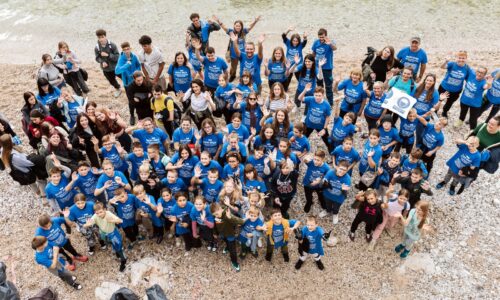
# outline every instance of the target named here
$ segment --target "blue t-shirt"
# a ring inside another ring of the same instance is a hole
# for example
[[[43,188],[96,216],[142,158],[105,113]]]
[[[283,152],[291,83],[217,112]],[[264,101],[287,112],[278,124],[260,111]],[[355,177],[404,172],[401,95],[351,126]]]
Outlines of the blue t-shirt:
[[[212,157],[215,158],[215,156],[219,147],[224,144],[223,143],[223,137],[222,133],[217,133],[213,134],[207,135],[200,137],[200,147],[202,152],[205,151],[209,152]]]
[[[302,229],[302,234],[304,238],[308,239],[309,243],[309,248],[307,252],[307,253],[311,254],[315,254],[324,255],[324,252],[322,244],[322,240],[324,233],[324,229],[318,226],[317,226],[315,230],[313,231],[309,231],[306,225]]]
[[[267,191],[267,189],[264,182],[260,180],[249,180],[247,179],[243,181],[242,190],[244,195],[246,195],[250,192],[253,191],[257,191],[261,193],[266,193]]]
[[[49,220],[51,220],[51,227],[47,230],[40,227],[36,228],[34,236],[42,236],[46,237],[49,242],[55,246],[60,247],[64,246],[68,240],[65,233],[61,227],[61,225],[65,223],[65,217],[53,217]]]
[[[300,59],[299,64],[302,63],[303,59],[303,49],[307,42],[307,40],[305,40],[300,43],[296,46],[293,46],[292,41],[286,37],[283,40],[285,44],[286,48],[286,56],[287,60],[293,63],[294,61],[295,55],[297,55],[298,54]]]
[[[201,69],[202,64],[201,63],[197,58],[195,52],[195,51],[192,47],[188,47],[188,58],[189,62],[192,66],[195,71],[197,72],[201,71],[202,67]]]
[[[177,235],[182,235],[190,233],[189,229],[191,225],[190,214],[194,206],[191,202],[187,201],[185,206],[181,207],[176,204],[173,207],[171,212],[173,216],[177,217],[177,221],[175,226],[175,230]],[[188,223],[188,228],[181,227],[181,223]]]
[[[218,57],[217,56],[215,62],[210,62],[207,57],[203,57],[204,75],[204,81],[205,85],[211,88],[217,88],[218,86],[218,80],[219,76],[225,72],[228,68],[227,63],[222,58]]]
[[[68,219],[76,223],[80,226],[83,226],[87,221],[89,219],[93,216],[94,212],[94,202],[90,201],[86,201],[85,206],[83,209],[78,208],[75,204],[70,207],[69,211],[70,213]]]
[[[477,108],[481,107],[482,103],[482,97],[484,89],[484,85],[486,84],[486,78],[480,81],[476,80],[476,73],[471,71],[468,78],[466,79],[466,83],[464,88],[460,99],[460,103],[473,107]]]
[[[238,136],[239,140],[239,141],[243,142],[247,140],[249,138],[250,134],[248,129],[245,125],[241,124],[239,128],[234,128],[233,124],[231,123],[227,125],[227,127],[228,135],[234,132],[236,132]]]
[[[111,161],[115,169],[122,172],[126,172],[128,169],[128,165],[121,157],[115,145],[113,145],[110,151],[106,150],[105,147],[101,147],[101,150],[103,158]]]
[[[338,86],[339,91],[344,90],[344,97],[341,103],[340,109],[347,112],[351,111],[355,113],[359,113],[358,112],[364,99],[368,97],[364,89],[363,84],[360,80],[357,85],[354,85],[351,79],[344,79]]]
[[[148,158],[146,153],[141,157],[136,156],[134,153],[130,153],[126,156],[126,160],[130,162],[131,164],[131,169],[130,178],[135,181],[137,181],[139,177],[138,171],[140,166],[142,165],[142,162]]]
[[[256,115],[255,116],[255,122],[254,127],[256,130],[256,132],[260,132],[261,128],[260,121],[261,120],[263,116],[262,111],[259,105],[257,104],[256,108],[249,110],[247,108],[247,103],[243,101],[240,105],[240,112],[242,116],[242,124],[245,126],[249,129],[253,126],[251,126],[251,122],[252,114]]]
[[[402,159],[401,168],[400,167],[401,172],[406,172],[411,173],[412,171],[413,170],[418,167],[422,170],[423,174],[422,174],[424,178],[427,178],[428,174],[427,168],[423,162],[424,161],[419,160],[416,162],[411,162],[408,156],[407,156]]]
[[[176,93],[180,92],[184,92],[184,93],[190,88],[190,84],[192,80],[191,71],[189,67],[185,66],[181,66],[175,67],[173,63],[169,67],[167,72],[169,75],[173,80],[173,86],[174,90]]]
[[[134,206],[135,206],[137,210],[141,210],[149,215],[149,219],[150,218],[153,225],[153,226],[158,227],[163,227],[163,223],[162,219],[156,216],[156,212],[146,203],[140,200],[139,198],[135,197],[135,199]],[[146,195],[149,199],[152,205],[156,206],[156,201],[153,196],[149,195]]]
[[[219,86],[217,88],[215,92],[215,97],[224,100],[225,104],[230,104],[230,108],[232,111],[236,98],[235,93],[232,93],[233,89],[235,89],[234,85],[232,83],[228,83],[225,87]]]
[[[207,177],[208,175],[208,171],[214,168],[218,170],[220,175],[222,172],[222,168],[220,164],[216,161],[215,160],[211,160],[207,165],[203,165],[201,161],[196,164],[195,168],[198,167],[201,169],[201,174],[199,178],[202,179]]]
[[[430,123],[428,123],[424,131],[423,137],[422,140],[422,144],[426,146],[429,150],[434,150],[436,147],[441,146],[444,144],[444,135],[443,131],[437,132],[434,127],[434,124]]]
[[[492,87],[487,91],[486,96],[489,102],[496,105],[500,104],[500,78],[497,78],[497,75],[499,71],[500,73],[500,69],[496,69],[491,75],[494,79],[492,85]]]
[[[276,154],[276,158],[275,161],[278,166],[280,165],[283,160],[285,160],[285,156],[279,149]],[[293,162],[296,167],[299,163],[300,162],[298,158],[295,153],[292,152],[288,158]]]
[[[256,170],[259,177],[264,179],[271,175],[270,174],[268,175],[264,174],[265,162],[265,156],[261,157],[260,159],[256,159],[253,155],[248,158],[247,163],[253,165]],[[269,164],[268,162],[268,166],[269,168]]]
[[[112,181],[112,185],[108,188],[107,187],[106,192],[108,199],[110,199],[114,197],[114,191],[117,189],[123,187],[115,181],[115,177],[120,177],[123,184],[125,184],[125,185],[129,183],[127,179],[122,172],[118,171],[114,171],[114,173],[112,177],[110,177],[103,173],[99,178],[95,189],[99,189],[103,187],[106,182],[110,180]]]
[[[165,153],[166,153],[165,147],[164,146],[164,142],[168,139],[168,135],[162,130],[158,128],[154,128],[152,133],[148,133],[145,129],[140,129],[133,131],[132,136],[140,141],[144,151],[147,152],[147,150],[148,146],[154,144],[158,144],[160,149],[160,152]]]
[[[159,161],[156,161],[153,159],[150,160],[151,167],[154,172],[158,177],[160,180],[166,177],[167,172],[165,168],[166,168],[166,166],[162,161],[162,157],[161,157],[157,160]]]
[[[43,96],[39,94],[36,95],[36,99],[44,105],[49,106],[55,101],[57,101],[61,94],[59,88],[55,87],[52,88],[54,89],[53,93],[47,94]]]
[[[338,117],[334,119],[333,127],[331,133],[331,137],[333,141],[338,142],[342,142],[347,136],[351,136],[355,134],[356,130],[356,126],[351,123],[350,123],[345,126],[343,124],[343,119],[339,117]]]
[[[47,184],[45,190],[47,199],[54,199],[59,206],[62,211],[67,207],[69,207],[74,204],[73,199],[76,194],[74,188],[69,191],[66,191],[65,188],[68,184],[68,179],[61,173],[61,178],[59,184],[55,185],[51,182]]]
[[[407,142],[409,144],[413,144],[415,132],[417,127],[420,123],[417,118],[411,122],[408,119],[400,118],[400,123],[399,136],[403,138],[409,138]]]
[[[41,251],[35,251],[35,261],[39,264],[47,268],[50,268],[53,262],[53,249],[54,245],[53,244],[49,242],[45,248]],[[58,272],[62,272],[64,270],[65,262],[63,258],[59,256],[58,261],[61,265],[59,269],[57,269]]]
[[[389,131],[385,131],[383,127],[381,125],[379,128],[380,138],[380,142],[379,142],[381,146],[385,146],[392,142],[393,141],[402,142],[401,138],[400,137],[396,128],[392,127]],[[387,155],[392,152],[393,148],[394,150],[394,145],[383,151],[383,155]]]
[[[412,67],[413,69],[413,74],[417,74],[418,70],[419,70],[420,64],[427,64],[428,61],[427,57],[426,52],[422,49],[417,50],[417,52],[411,52],[410,47],[406,47],[402,49],[397,53],[397,57],[400,61],[405,67]]]
[[[277,249],[284,246],[288,244],[288,243],[289,242],[284,240],[284,227],[282,224],[278,225],[273,224],[272,227],[272,231],[271,235],[274,242],[274,248]],[[297,221],[292,219],[287,221],[289,221],[289,226],[290,228],[294,227],[297,222]]]
[[[251,92],[257,92],[258,90],[258,88],[256,84],[254,82],[251,87],[244,84],[239,83],[236,87],[242,94],[243,101],[245,101],[248,97]]]
[[[318,179],[322,179],[330,169],[330,167],[325,163],[319,166],[316,166],[312,160],[310,162],[306,163],[307,169],[305,174],[303,178],[303,185],[312,188],[318,189],[322,187],[322,182],[315,186],[311,186],[312,182]]]
[[[137,201],[135,196],[131,194],[127,194],[127,200],[124,202],[117,201],[115,205],[114,205],[117,216],[123,221],[120,225],[120,227],[125,228],[132,226],[136,223],[136,201]]]
[[[322,130],[325,126],[326,119],[331,115],[331,105],[325,100],[323,98],[321,104],[316,101],[314,96],[308,96],[304,98],[304,102],[308,107],[305,123],[306,127],[318,130]]]
[[[286,63],[278,62],[280,61],[274,62],[270,60],[267,65],[270,72],[268,79],[269,81],[280,82],[282,83],[286,81],[287,78],[286,73],[287,68],[285,64]]]
[[[254,148],[256,148],[262,145],[264,148],[264,155],[267,156],[267,152],[269,151],[272,152],[276,147],[276,141],[272,139],[273,140],[269,140],[263,141],[261,137],[259,136],[255,136],[253,144]]]
[[[198,211],[194,205],[193,206],[190,213],[190,218],[191,220],[196,222],[199,225],[206,226],[202,220],[201,217],[201,212],[203,211]],[[214,217],[211,213],[208,205],[205,205],[204,212],[205,210],[205,220],[209,222],[213,223],[215,222]]]
[[[181,178],[177,178],[177,180],[173,183],[169,183],[167,178],[163,178],[161,181],[161,182],[163,186],[169,188],[171,191],[173,196],[175,196],[175,194],[181,191],[187,191],[187,187],[185,183]]]
[[[439,101],[439,94],[437,90],[434,90],[432,98],[430,101],[426,101],[427,93],[427,92],[424,88],[424,90],[418,98],[416,98],[417,102],[414,104],[413,108],[415,108],[417,112],[417,114],[421,116],[422,115],[430,111]],[[415,90],[411,95],[411,96],[415,97]]]
[[[262,227],[264,224],[262,220],[258,218],[254,221],[249,220],[251,219],[246,219],[242,226],[241,227],[240,234],[238,238],[238,240],[243,244],[241,245],[245,245],[249,239],[246,234],[251,234],[258,229],[256,229],[257,226]]]
[[[290,139],[293,137],[295,138],[293,142],[291,142],[291,147],[292,151],[297,151],[302,153],[305,151],[310,151],[310,144],[308,138],[304,135],[301,137],[300,138],[295,136],[293,133],[294,132],[290,132],[288,136],[289,140]]]
[[[295,71],[295,73],[299,73],[299,76],[296,94],[301,94],[304,90],[307,84],[311,83],[311,88],[312,89],[307,92],[306,91],[306,96],[313,96],[316,85],[317,74],[319,73],[317,67],[313,75],[312,69],[306,69],[306,71],[305,76],[302,76],[302,68],[305,68],[305,65],[303,63],[298,65]]]
[[[188,159],[183,161],[182,167],[179,169],[177,169],[179,177],[183,180],[187,187],[190,185],[190,181],[193,176],[194,172],[194,168],[199,161],[199,157],[193,155]],[[178,152],[176,152],[172,157],[171,162],[174,166],[180,159],[180,156]]]
[[[247,28],[243,28],[243,34],[244,32],[243,38],[238,35],[238,46],[240,53],[244,54],[245,52],[245,46],[246,44],[244,36],[246,36],[247,33],[248,35],[249,29]],[[230,38],[229,44],[230,56],[231,59],[236,59],[238,58],[234,49],[233,42]],[[235,29],[231,28],[227,30],[227,34],[230,35],[231,32],[234,32],[234,30]]]
[[[247,53],[241,53],[239,58],[240,62],[240,77],[242,76],[244,71],[245,71],[249,72],[252,76],[253,82],[258,86],[262,83],[261,79],[260,72],[262,61],[262,59],[256,54],[249,58],[246,54]]]
[[[73,128],[76,123],[78,114],[80,113],[80,108],[83,108],[81,104],[77,101],[75,100],[72,102],[66,102],[67,104],[68,109],[66,118],[66,122],[69,128]]]
[[[223,144],[219,157],[220,156],[221,158],[225,157],[226,153],[233,151],[240,153],[241,156],[246,157],[247,157],[247,150],[245,144],[241,142],[238,142],[238,145],[239,151],[236,150],[236,148],[231,148],[231,150],[229,152],[227,149],[229,145],[229,143],[227,142]]]
[[[367,170],[372,171],[374,171],[374,169],[369,167],[368,160],[368,153],[372,151],[374,151],[374,155],[372,157],[373,160],[376,164],[378,167],[382,156],[382,150],[380,144],[378,144],[375,146],[371,146],[369,141],[366,141],[365,146],[364,144],[363,154],[360,159],[359,171],[361,175],[367,171]]]
[[[315,55],[316,64],[320,65],[318,64],[321,59],[326,58],[326,62],[325,65],[323,65],[322,69],[327,70],[331,70],[334,68],[333,61],[334,52],[330,45],[331,44],[321,43],[319,39],[315,40],[312,46],[312,51]],[[334,43],[333,41],[332,39],[332,43]]]
[[[471,72],[470,68],[467,64],[463,66],[459,66],[456,62],[447,62],[447,71],[444,78],[441,83],[441,86],[446,90],[450,92],[459,92],[462,90],[464,82],[468,76],[469,72]]]
[[[172,197],[169,201],[165,201],[161,196],[157,201],[157,204],[162,206],[163,208],[162,216],[167,219],[169,217],[174,216],[172,213],[173,208],[176,204],[176,202],[174,198]]]
[[[96,188],[97,182],[100,175],[99,174],[95,174],[90,171],[89,171],[87,175],[85,176],[78,175],[78,177],[74,184],[74,187],[78,188],[79,191],[85,195],[87,200],[91,200],[93,201],[95,199],[94,192]]]
[[[331,154],[335,159],[337,166],[340,161],[347,161],[349,165],[351,165],[356,162],[358,162],[361,158],[358,152],[359,151],[356,151],[354,147],[348,152],[344,150],[342,145],[338,145]],[[352,169],[351,168],[347,174],[352,175]]]
[[[219,200],[219,195],[223,187],[223,182],[219,180],[216,180],[214,184],[211,184],[208,178],[204,178],[200,186],[202,190],[202,194],[208,203],[218,202]]]
[[[324,182],[327,182],[329,185],[329,187],[323,189],[323,195],[325,199],[329,201],[333,201],[342,204],[345,199],[345,193],[342,189],[343,184],[350,186],[351,184],[351,178],[348,173],[341,177],[337,176],[335,170],[331,170],[324,176]]]
[[[364,109],[364,114],[369,117],[373,119],[379,119],[384,109],[382,106],[385,100],[386,96],[385,92],[380,99],[379,99],[375,97],[375,93],[372,92],[369,100],[367,104]]]
[[[221,178],[225,180],[226,180],[230,177],[236,176],[239,177],[241,182],[243,182],[244,171],[244,167],[243,164],[239,164],[236,168],[232,168],[229,164],[226,164],[223,169],[222,175]]]
[[[476,150],[476,153],[471,153],[468,148],[466,144],[457,145],[459,149],[447,162],[448,167],[454,172],[452,173],[458,174],[461,168],[473,166],[477,168],[480,166],[481,156],[480,152]]]
[[[178,128],[174,130],[172,139],[174,143],[177,142],[181,145],[188,144],[193,144],[197,141],[196,140],[194,133],[194,129],[192,128],[186,133],[180,128]]]

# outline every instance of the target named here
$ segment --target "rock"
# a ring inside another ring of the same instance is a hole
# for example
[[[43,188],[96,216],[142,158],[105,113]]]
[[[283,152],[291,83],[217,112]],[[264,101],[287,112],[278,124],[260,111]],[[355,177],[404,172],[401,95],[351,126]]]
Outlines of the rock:
[[[409,256],[409,258],[404,262],[404,266],[412,270],[417,271],[422,271],[428,274],[432,274],[435,273],[435,264],[433,260],[430,255],[431,254],[425,253],[416,253],[413,255]]]
[[[102,284],[95,289],[95,298],[98,300],[109,300],[113,294],[115,292],[122,287],[118,283],[108,282],[104,281],[106,282],[102,282]]]
[[[154,258],[150,257],[146,257],[132,264],[130,269],[130,273],[131,284],[134,286],[141,285],[141,284],[148,287],[157,284],[161,286],[164,290],[169,289],[171,285],[169,279],[169,274],[171,274],[170,268],[168,264],[163,261],[159,261]]]

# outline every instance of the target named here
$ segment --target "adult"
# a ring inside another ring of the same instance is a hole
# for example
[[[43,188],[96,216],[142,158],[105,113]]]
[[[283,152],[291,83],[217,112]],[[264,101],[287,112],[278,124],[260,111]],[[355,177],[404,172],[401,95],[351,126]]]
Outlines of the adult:
[[[151,104],[150,100],[152,96],[152,88],[151,84],[145,77],[141,71],[136,71],[133,75],[134,81],[126,88],[126,92],[129,104],[133,105],[136,112],[139,120],[141,120],[147,117],[153,117],[153,113],[151,108]],[[135,124],[135,116],[131,114],[130,119],[130,124],[133,125]]]
[[[132,137],[138,139],[141,144],[143,148],[144,152],[147,152],[148,146],[152,144],[158,144],[161,153],[167,153],[168,146],[168,136],[164,131],[159,128],[155,126],[154,120],[150,118],[146,118],[140,121],[139,121],[137,125],[129,127],[124,131],[128,134],[132,134]]]
[[[94,136],[101,142],[102,135],[97,126],[96,123],[91,120],[86,113],[79,113],[76,118],[76,125],[74,129],[71,134],[71,143],[74,149],[83,150],[86,154],[90,162],[92,167],[100,168],[99,155],[95,152],[93,143],[91,141]]]
[[[285,31],[282,35],[283,44],[284,42],[286,49],[286,54],[285,54],[287,61],[293,63],[296,55],[299,58],[298,63],[301,64],[303,60],[303,50],[307,44],[307,34],[304,32],[302,39],[298,33],[294,33],[288,38],[289,33],[295,29],[293,27],[289,27],[286,32]],[[290,72],[284,85],[288,87],[291,81],[294,72]],[[298,75],[296,72],[295,75],[296,79],[298,80]]]
[[[283,84],[285,91],[288,91],[288,85],[286,84],[289,73],[289,63],[286,58],[282,47],[277,47],[273,50],[272,57],[268,61],[268,62],[264,64],[265,68],[265,73],[268,77],[268,82],[270,89],[274,83],[278,82]]]
[[[340,112],[339,116],[342,118],[349,112],[353,112],[357,116],[361,115],[367,100],[367,94],[364,89],[362,78],[362,73],[361,69],[355,69],[351,70],[349,78],[340,81],[340,77],[336,77],[334,85],[334,91],[344,91],[344,97],[341,103],[340,108]],[[355,122],[355,119],[351,121]]]
[[[228,71],[228,67],[226,62],[222,58],[215,55],[215,49],[212,47],[207,47],[206,51],[206,56],[202,56],[201,53],[202,45],[200,41],[196,40],[192,40],[192,44],[195,49],[195,54],[197,58],[202,64],[204,67],[204,83],[208,91],[209,91],[213,96],[218,86],[219,75],[223,74],[227,77]]]
[[[405,67],[411,67],[413,71],[413,77],[417,83],[422,79],[426,69],[426,65],[428,61],[426,52],[420,48],[421,39],[418,37],[412,37],[410,40],[410,46],[406,47],[402,49],[397,53],[397,57],[400,61]]]
[[[187,114],[191,116],[197,127],[199,130],[201,127],[202,120],[213,117],[211,111],[215,110],[216,107],[214,102],[210,93],[206,91],[203,82],[199,79],[194,79],[191,83],[191,87],[186,93],[183,98],[183,102],[190,100],[190,106]]]
[[[42,57],[42,64],[38,74],[38,78],[44,78],[48,80],[50,84],[54,87],[60,88],[64,86],[65,86],[65,81],[63,76],[57,68],[53,63],[53,60],[50,54],[43,54]]]
[[[260,73],[263,56],[263,43],[265,39],[265,35],[260,35],[258,40],[257,47],[257,56],[255,53],[255,44],[252,42],[247,42],[245,46],[245,51],[246,52],[242,53],[237,45],[238,36],[231,32],[230,36],[233,43],[233,48],[237,57],[240,61],[240,75],[241,77],[246,70],[252,75],[253,81],[257,86],[257,94],[260,94],[262,82]]]
[[[446,102],[443,107],[442,115],[445,117],[448,117],[448,112],[452,106],[455,101],[459,98],[462,92],[463,86],[470,72],[472,72],[471,68],[466,64],[467,58],[467,51],[459,51],[456,55],[456,61],[452,61],[447,58],[444,63],[439,67],[442,69],[447,69],[446,73],[439,87],[439,93],[448,92],[449,96]]]
[[[500,114],[489,120],[488,123],[484,123],[480,124],[472,131],[470,135],[476,136],[479,140],[479,145],[478,150],[482,152],[482,160],[480,168],[493,175],[498,169],[500,161]],[[479,170],[472,173],[472,178],[476,179]]]
[[[368,83],[368,89],[371,90],[373,89],[373,83],[376,81],[386,82],[386,75],[390,70],[394,73],[399,73],[402,68],[404,67],[399,60],[395,58],[395,49],[391,46],[385,46],[383,49],[377,52],[374,49],[370,52],[362,63],[363,76],[363,80]]]
[[[466,80],[465,87],[460,99],[460,111],[459,120],[455,121],[454,127],[460,127],[465,119],[465,117],[469,111],[469,125],[471,131],[477,127],[477,121],[481,113],[481,108],[483,96],[483,92],[492,87],[493,78],[489,75],[487,75],[487,67],[479,67],[475,72],[471,72]]]
[[[106,31],[103,29],[98,29],[95,33],[98,39],[97,43],[94,49],[95,56],[95,60],[99,63],[104,75],[110,84],[115,88],[114,97],[116,98],[121,95],[121,87],[115,78],[119,77],[115,72],[116,67],[118,59],[120,55],[116,45],[112,42],[107,39]]]
[[[312,51],[315,55],[316,64],[320,65],[320,63],[324,58],[327,61],[321,66],[322,72],[323,80],[318,80],[318,86],[324,86],[329,104],[333,107],[333,84],[334,52],[337,48],[335,42],[330,39],[327,35],[327,30],[321,27],[318,31],[318,39],[314,41],[312,47]]]
[[[480,114],[484,113],[487,110],[491,107],[490,112],[485,121],[487,123],[497,114],[500,108],[500,69],[496,69],[491,75],[493,79],[491,87],[484,96]]]
[[[204,21],[200,20],[200,15],[197,13],[192,13],[190,16],[191,23],[187,30],[190,33],[191,37],[195,37],[201,41],[201,48],[206,54],[206,51],[209,46],[209,37],[211,32],[220,30],[221,28],[218,23],[211,21],[213,20]]]
[[[139,40],[139,44],[142,46],[142,50],[138,53],[138,57],[141,64],[143,73],[145,77],[149,82],[150,80],[152,86],[159,84],[162,88],[163,91],[166,91],[167,86],[165,77],[162,73],[165,65],[164,57],[161,49],[157,47],[152,45],[152,38],[144,34]]]
[[[118,113],[110,110],[108,108],[98,107],[95,111],[96,121],[96,125],[102,136],[110,134],[114,134],[115,138],[119,141],[121,146],[128,152],[132,151],[131,150],[132,139],[129,135],[124,132],[127,126],[126,122],[122,119]]]
[[[177,52],[174,57],[174,61],[169,67],[167,72],[169,76],[169,82],[168,91],[175,91],[175,94],[182,97],[185,92],[189,89],[191,80],[195,77],[195,73],[188,63],[188,60],[186,56],[183,52]]]
[[[36,110],[45,115],[48,115],[49,113],[47,109],[41,102],[36,99],[35,95],[31,92],[24,92],[23,96],[25,103],[23,106],[21,110],[22,114],[22,128],[26,135],[29,135],[29,131],[28,128],[30,121],[30,113],[35,110]]]
[[[299,100],[304,102],[308,108],[304,122],[306,127],[305,136],[308,138],[313,131],[316,130],[318,136],[323,140],[324,144],[328,147],[329,144],[328,139],[328,128],[331,118],[331,107],[324,99],[325,90],[321,87],[317,87],[314,91],[314,96],[310,96],[306,97],[305,95],[311,88],[312,84],[308,84],[303,92],[299,96]]]
[[[385,113],[386,110],[382,107],[382,105],[385,99],[386,95],[384,91],[382,82],[376,81],[373,86],[373,91],[366,91],[367,95],[369,99],[363,111],[362,116],[364,115],[369,130],[378,128],[381,119]]]
[[[141,71],[141,64],[138,57],[133,53],[129,42],[123,42],[121,45],[122,52],[121,52],[116,65],[115,69],[115,73],[121,76],[122,82],[125,88],[133,82],[133,73],[136,71]],[[133,114],[133,112],[130,113]]]

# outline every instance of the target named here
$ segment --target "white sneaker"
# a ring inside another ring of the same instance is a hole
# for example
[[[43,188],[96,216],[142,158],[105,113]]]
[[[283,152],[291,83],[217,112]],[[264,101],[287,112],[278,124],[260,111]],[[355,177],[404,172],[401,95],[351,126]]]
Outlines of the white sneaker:
[[[326,217],[328,214],[329,213],[325,210],[323,210],[319,213],[319,217],[322,218]]]
[[[118,98],[121,94],[122,92],[121,87],[120,89],[116,89],[113,95],[114,95],[115,98]]]
[[[335,226],[336,223],[337,225],[339,220],[338,218],[338,214],[333,214],[332,221]]]
[[[257,242],[257,246],[260,248],[264,247],[263,246],[263,239],[264,238],[260,237]]]
[[[459,119],[454,123],[453,127],[457,128],[462,126],[463,124],[463,122]]]
[[[331,235],[327,241],[327,246],[331,247],[335,246],[338,242],[338,239],[332,235]]]
[[[373,251],[375,247],[376,243],[376,240],[374,239],[372,239],[369,244],[368,249],[369,251]]]
[[[179,238],[176,238],[175,241],[175,245],[176,247],[180,247],[181,246],[181,242]]]
[[[212,251],[212,247],[209,245],[208,247],[207,245],[207,250],[210,251]]]
[[[172,233],[168,233],[167,235],[167,239],[169,239],[173,238],[173,234]]]

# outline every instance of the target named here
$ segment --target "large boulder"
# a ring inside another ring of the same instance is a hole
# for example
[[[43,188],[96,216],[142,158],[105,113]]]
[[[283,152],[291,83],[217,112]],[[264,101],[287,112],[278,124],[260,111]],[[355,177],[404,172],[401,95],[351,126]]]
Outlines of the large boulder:
[[[169,290],[171,286],[169,278],[169,271],[170,269],[167,263],[163,262],[151,257],[146,257],[132,264],[130,270],[130,276],[131,284],[134,286],[142,285],[146,287],[149,287],[155,284],[157,284],[165,290]]]
[[[115,292],[121,288],[121,285],[111,282],[102,282],[100,286],[98,286],[95,290],[95,298],[98,300],[109,300]]]

